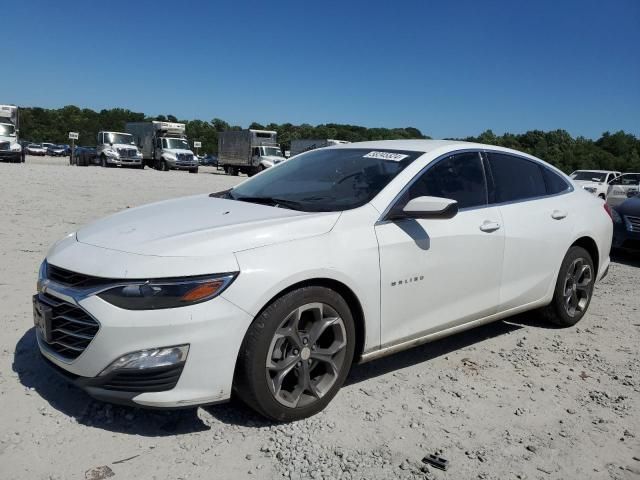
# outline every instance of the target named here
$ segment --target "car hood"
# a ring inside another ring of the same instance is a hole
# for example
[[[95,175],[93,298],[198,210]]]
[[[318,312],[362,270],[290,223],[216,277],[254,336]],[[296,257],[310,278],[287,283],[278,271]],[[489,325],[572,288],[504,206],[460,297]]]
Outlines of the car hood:
[[[164,152],[166,152],[174,154],[188,154],[193,155],[193,153],[191,150],[183,149],[163,149]]]
[[[82,228],[76,234],[77,241],[98,247],[141,255],[197,257],[215,256],[318,235],[329,232],[339,217],[339,212],[309,213],[245,202],[215,198],[204,194],[156,203],[123,211]]]

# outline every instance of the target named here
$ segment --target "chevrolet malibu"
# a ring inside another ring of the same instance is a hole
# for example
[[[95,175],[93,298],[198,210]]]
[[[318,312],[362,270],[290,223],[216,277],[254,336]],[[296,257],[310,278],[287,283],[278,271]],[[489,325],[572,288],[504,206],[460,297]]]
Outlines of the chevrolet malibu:
[[[251,178],[227,191],[160,202],[118,213],[76,231],[54,245],[41,266],[33,303],[37,341],[42,355],[52,367],[97,399],[146,407],[182,407],[226,401],[234,393],[256,411],[274,420],[289,421],[311,416],[323,409],[338,392],[354,362],[363,362],[524,311],[538,309],[542,317],[559,326],[574,326],[588,310],[595,283],[607,273],[612,236],[612,219],[603,201],[574,186],[568,176],[537,158],[505,148],[453,141],[412,140],[347,144],[307,152]]]

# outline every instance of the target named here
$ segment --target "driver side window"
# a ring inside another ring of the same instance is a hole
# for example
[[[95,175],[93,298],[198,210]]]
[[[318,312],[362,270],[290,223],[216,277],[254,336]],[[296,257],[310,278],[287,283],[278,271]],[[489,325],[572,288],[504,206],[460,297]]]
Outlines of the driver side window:
[[[411,199],[422,196],[433,196],[456,200],[460,209],[487,205],[487,189],[482,161],[479,152],[464,152],[466,153],[455,154],[441,160],[426,170],[410,187],[408,192],[404,194],[401,202],[402,206]]]

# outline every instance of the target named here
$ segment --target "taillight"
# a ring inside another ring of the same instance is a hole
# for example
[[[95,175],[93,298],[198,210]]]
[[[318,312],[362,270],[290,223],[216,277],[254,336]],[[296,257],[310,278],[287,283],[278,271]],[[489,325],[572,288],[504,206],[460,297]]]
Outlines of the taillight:
[[[605,202],[604,205],[603,204],[605,210],[613,222],[613,217],[610,206]]]

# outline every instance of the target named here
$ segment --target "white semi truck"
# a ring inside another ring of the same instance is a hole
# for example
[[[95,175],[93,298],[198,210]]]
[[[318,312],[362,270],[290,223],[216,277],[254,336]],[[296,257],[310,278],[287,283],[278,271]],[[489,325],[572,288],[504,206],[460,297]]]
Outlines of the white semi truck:
[[[275,131],[258,130],[248,129],[250,130],[226,131],[218,134],[218,165],[223,168],[226,173],[232,175],[238,175],[238,173],[244,173],[250,176],[285,160],[277,141],[277,135]]]
[[[103,167],[122,166],[130,166],[135,168],[144,169],[144,164],[142,154],[136,145],[133,135],[121,132],[99,131],[97,137],[96,151],[95,155]]]
[[[291,141],[290,156],[292,157],[301,153],[302,153],[319,148],[349,143],[348,141],[339,140],[331,139],[299,139]]]
[[[133,136],[136,145],[140,148],[145,164],[162,171],[166,171],[171,169],[184,170],[194,173],[198,173],[198,160],[189,146],[185,133],[185,124],[172,122],[153,121],[151,122],[130,122],[126,124],[126,132]]]
[[[19,110],[17,106],[11,105],[0,105],[0,160],[18,163],[24,162],[24,152],[18,138],[19,130]]]

